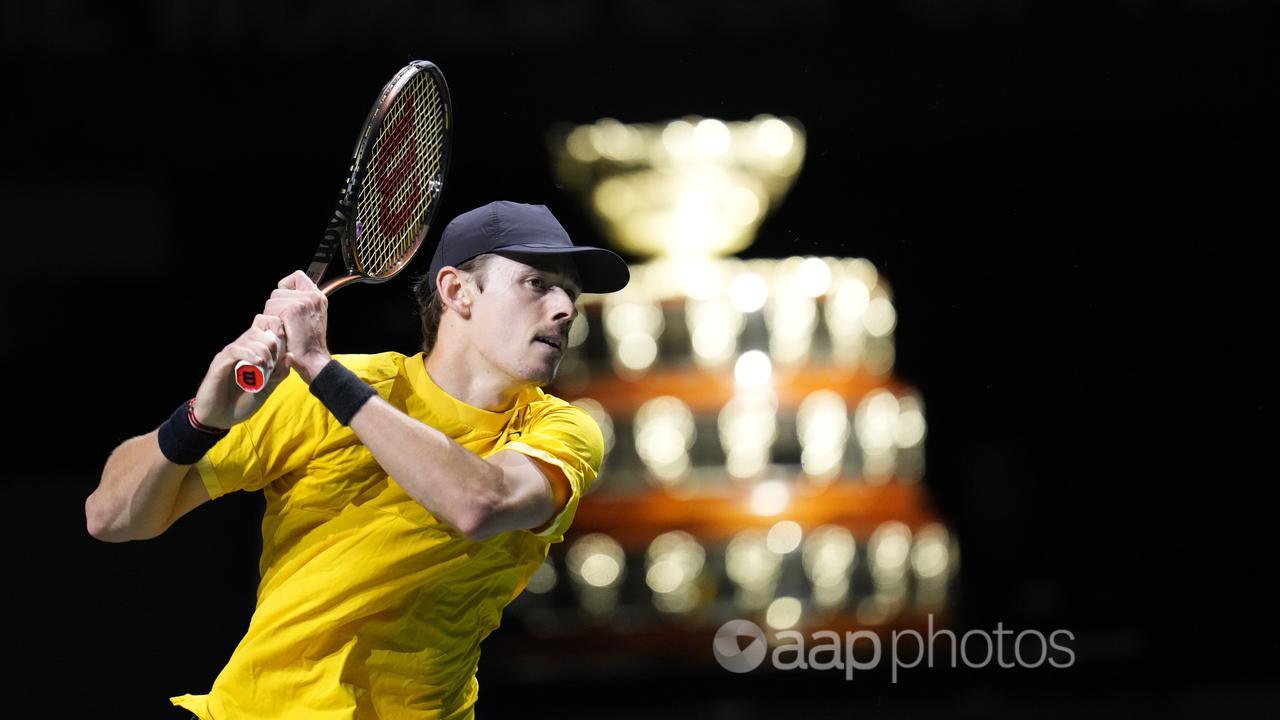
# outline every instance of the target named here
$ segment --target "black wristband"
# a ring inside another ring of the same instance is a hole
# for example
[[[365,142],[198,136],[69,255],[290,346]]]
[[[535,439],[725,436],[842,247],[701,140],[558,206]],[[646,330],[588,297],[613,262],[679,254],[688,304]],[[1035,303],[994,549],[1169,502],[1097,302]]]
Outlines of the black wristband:
[[[194,399],[180,405],[166,422],[158,428],[158,444],[163,455],[171,462],[178,465],[192,465],[205,455],[219,440],[227,435],[228,431],[201,425],[197,426],[192,411]]]
[[[376,390],[364,382],[354,373],[335,360],[331,360],[310,382],[310,391],[344,426],[348,425],[358,410],[370,399],[378,394]]]

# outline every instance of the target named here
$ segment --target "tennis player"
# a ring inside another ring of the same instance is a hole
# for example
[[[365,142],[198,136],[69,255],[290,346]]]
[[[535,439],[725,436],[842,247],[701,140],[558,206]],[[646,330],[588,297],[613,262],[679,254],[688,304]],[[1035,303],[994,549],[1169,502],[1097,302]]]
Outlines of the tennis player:
[[[624,260],[606,249],[576,246],[545,206],[496,202],[458,216],[445,229],[429,270],[416,286],[424,337],[423,353],[331,356],[326,345],[326,298],[302,271],[283,278],[250,329],[215,356],[197,394],[156,431],[123,442],[108,459],[99,486],[85,503],[89,533],[112,542],[156,537],[196,506],[231,492],[263,490],[266,498],[257,604],[247,632],[207,694],[174,696],[171,702],[204,719],[470,718],[474,715],[480,642],[499,624],[502,610],[526,585],[553,543],[562,539],[603,458],[601,431],[585,412],[539,389],[555,377],[580,292],[613,292],[630,278]],[[278,365],[269,385],[259,394],[244,394],[232,380],[233,366],[240,360]]]

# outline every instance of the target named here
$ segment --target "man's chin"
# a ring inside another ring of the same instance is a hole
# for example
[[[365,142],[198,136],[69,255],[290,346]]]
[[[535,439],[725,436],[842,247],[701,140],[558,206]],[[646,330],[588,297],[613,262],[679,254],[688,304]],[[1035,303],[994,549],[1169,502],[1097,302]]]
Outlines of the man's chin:
[[[554,381],[558,370],[559,360],[548,367],[541,367],[529,368],[527,372],[523,374],[525,379],[530,383],[539,387],[547,385]]]
[[[539,377],[535,379],[537,386],[542,387],[551,384],[555,379],[559,367],[553,367],[548,373],[544,373]]]

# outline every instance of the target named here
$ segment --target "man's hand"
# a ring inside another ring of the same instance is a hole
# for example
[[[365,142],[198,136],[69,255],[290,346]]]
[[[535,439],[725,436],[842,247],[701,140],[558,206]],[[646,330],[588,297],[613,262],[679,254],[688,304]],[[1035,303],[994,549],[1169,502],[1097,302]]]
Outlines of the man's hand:
[[[288,369],[280,363],[281,339],[285,338],[285,327],[279,318],[261,314],[255,317],[252,326],[215,356],[197,392],[194,414],[201,423],[214,427],[227,428],[248,418],[259,408],[274,389],[288,374]],[[276,365],[265,388],[256,394],[243,392],[234,379],[234,366],[241,360],[265,366]]]
[[[264,403],[276,386],[287,377],[290,369],[296,369],[308,384],[330,359],[325,339],[327,327],[327,298],[303,271],[296,271],[280,281],[260,315],[256,316],[252,326],[215,356],[196,395],[195,416],[201,423],[215,427],[228,428],[249,418]],[[234,382],[234,367],[241,359],[264,367],[275,366],[266,387],[259,393],[246,393]]]
[[[283,324],[288,339],[285,360],[287,367],[297,369],[303,380],[309,384],[331,359],[326,340],[327,328],[327,298],[314,282],[302,271],[296,271],[281,281],[264,307],[264,314],[278,318]]]

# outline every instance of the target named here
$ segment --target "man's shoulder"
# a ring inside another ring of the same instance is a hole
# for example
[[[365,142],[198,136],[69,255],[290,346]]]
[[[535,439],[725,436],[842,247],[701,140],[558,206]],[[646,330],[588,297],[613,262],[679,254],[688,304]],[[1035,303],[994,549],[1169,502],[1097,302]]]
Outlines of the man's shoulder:
[[[559,397],[538,389],[537,394],[529,403],[525,418],[527,424],[533,424],[546,419],[553,419],[573,422],[578,424],[587,423],[594,427],[596,423],[587,411],[582,407]]]
[[[522,429],[528,437],[536,437],[581,459],[592,469],[592,473],[597,472],[603,459],[605,444],[604,434],[599,421],[585,408],[556,396],[539,391],[539,396],[531,403],[523,418]]]
[[[529,411],[534,414],[557,411],[582,411],[578,406],[559,397],[546,392],[539,388],[535,388],[528,404]]]

